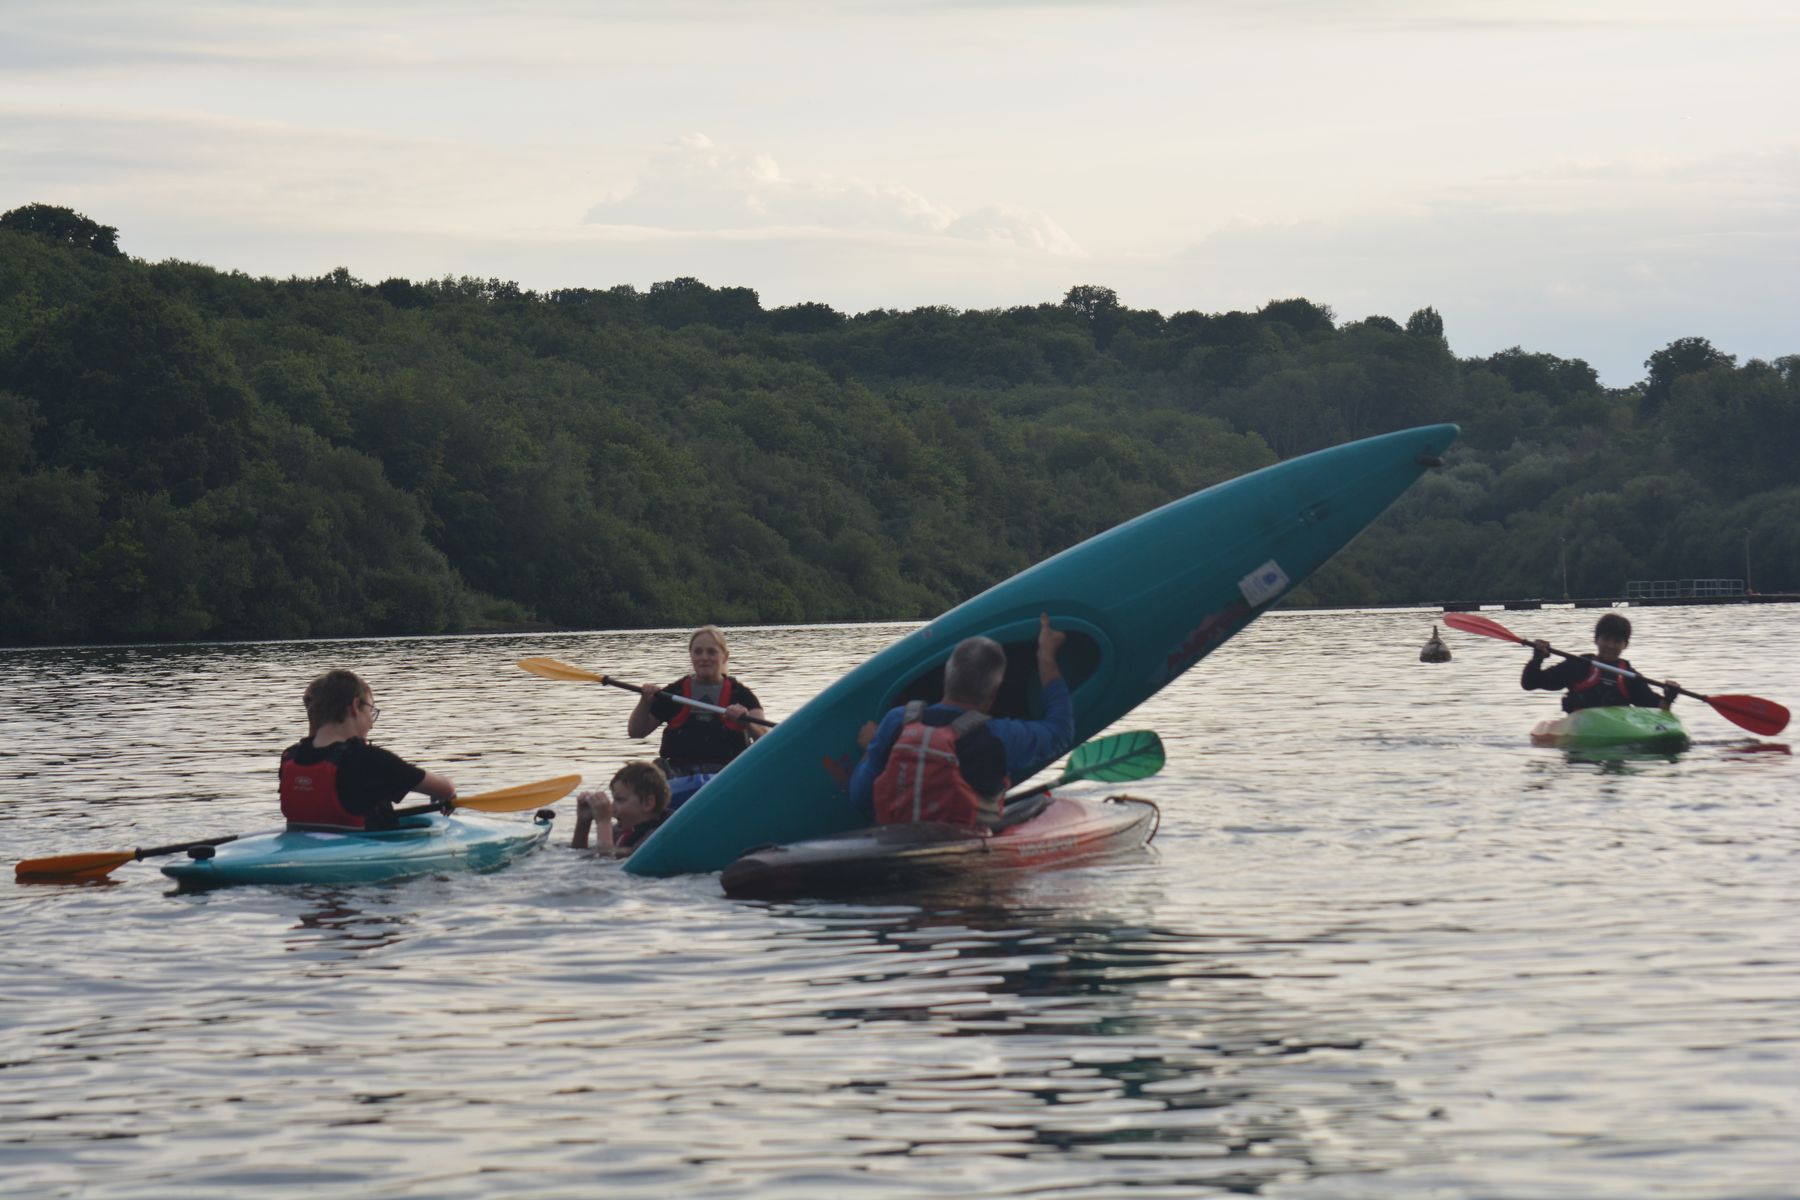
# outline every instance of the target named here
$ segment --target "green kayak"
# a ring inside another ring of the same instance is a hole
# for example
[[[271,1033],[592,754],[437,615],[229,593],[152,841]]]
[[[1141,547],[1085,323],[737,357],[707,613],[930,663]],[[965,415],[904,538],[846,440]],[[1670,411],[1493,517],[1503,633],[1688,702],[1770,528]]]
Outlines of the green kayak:
[[[1661,749],[1677,749],[1687,745],[1690,739],[1679,717],[1665,709],[1630,706],[1609,706],[1583,709],[1538,724],[1530,733],[1534,744],[1565,748],[1642,747]]]
[[[423,875],[462,871],[483,872],[497,869],[543,844],[549,836],[552,814],[543,810],[532,820],[505,819],[471,812],[417,815],[404,818],[397,829],[375,832],[280,831],[243,837],[217,847],[205,846],[189,851],[190,859],[161,867],[164,874],[193,889],[242,884],[357,884],[390,882]]]

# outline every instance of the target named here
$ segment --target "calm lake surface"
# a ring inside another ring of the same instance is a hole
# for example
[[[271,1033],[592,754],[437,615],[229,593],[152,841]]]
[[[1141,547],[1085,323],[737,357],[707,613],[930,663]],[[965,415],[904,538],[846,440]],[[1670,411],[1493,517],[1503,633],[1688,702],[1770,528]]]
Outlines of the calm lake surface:
[[[564,801],[553,846],[499,873],[357,888],[254,888],[176,895],[151,860],[88,886],[0,886],[0,1194],[37,1197],[293,1196],[1258,1197],[1793,1198],[1800,1192],[1800,772],[1783,739],[1760,742],[1693,700],[1679,704],[1697,744],[1676,758],[1584,763],[1526,741],[1556,699],[1517,690],[1520,648],[1446,631],[1453,663],[1418,663],[1434,612],[1281,613],[1265,618],[1121,723],[1162,733],[1168,769],[1128,789],[1163,806],[1157,842],[1124,860],[900,904],[742,903],[723,898],[716,875],[641,880],[567,848],[573,805]],[[666,681],[686,669],[682,632],[0,652],[0,856],[25,857],[166,843],[272,825],[277,752],[302,732],[300,689],[320,669],[349,665],[372,680],[382,711],[377,740],[473,793],[580,769],[595,786],[646,748],[625,738],[626,693],[525,675],[513,660],[542,653],[630,679]],[[1800,704],[1800,606],[1635,609],[1634,662],[1701,692],[1744,692]],[[732,665],[778,719],[908,627],[736,630]],[[1585,650],[1594,612],[1494,613],[1519,634]]]

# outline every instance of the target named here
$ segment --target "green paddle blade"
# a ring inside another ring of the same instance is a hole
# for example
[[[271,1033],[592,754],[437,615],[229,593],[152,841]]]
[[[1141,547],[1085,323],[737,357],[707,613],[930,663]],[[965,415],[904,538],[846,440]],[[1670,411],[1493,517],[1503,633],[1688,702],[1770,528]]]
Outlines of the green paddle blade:
[[[1062,778],[1063,782],[1081,779],[1091,779],[1107,782],[1126,782],[1145,778],[1157,773],[1165,764],[1165,752],[1159,736],[1154,731],[1132,731],[1089,741],[1072,752]]]

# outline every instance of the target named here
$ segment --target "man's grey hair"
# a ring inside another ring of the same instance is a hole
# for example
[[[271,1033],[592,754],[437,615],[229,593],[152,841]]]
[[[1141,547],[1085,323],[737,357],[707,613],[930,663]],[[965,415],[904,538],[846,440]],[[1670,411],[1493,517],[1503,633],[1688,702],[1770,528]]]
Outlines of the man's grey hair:
[[[985,636],[973,636],[964,640],[956,646],[945,666],[944,691],[946,699],[985,703],[998,689],[1006,671],[1006,654],[999,643]]]

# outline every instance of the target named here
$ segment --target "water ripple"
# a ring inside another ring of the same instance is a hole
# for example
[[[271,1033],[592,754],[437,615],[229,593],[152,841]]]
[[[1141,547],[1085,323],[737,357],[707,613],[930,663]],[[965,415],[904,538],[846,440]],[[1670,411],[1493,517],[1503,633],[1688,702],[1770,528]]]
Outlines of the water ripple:
[[[1792,1130],[1800,1125],[1800,821],[1793,756],[1690,709],[1697,745],[1676,757],[1589,762],[1524,744],[1547,701],[1513,690],[1519,660],[1503,646],[1459,644],[1448,668],[1414,662],[1429,614],[1341,613],[1272,616],[1131,717],[1170,747],[1165,774],[1132,786],[1164,807],[1157,847],[1115,863],[941,890],[899,904],[732,903],[712,876],[642,881],[555,844],[507,872],[376,887],[173,892],[147,862],[87,887],[0,887],[8,950],[0,983],[0,1173],[8,1196],[300,1195],[1130,1197],[1789,1197],[1800,1171]],[[390,743],[474,790],[579,769],[596,778],[644,748],[624,738],[625,697],[526,677],[511,660],[538,652],[652,680],[679,670],[678,634],[603,635],[0,652],[0,836],[10,857],[117,848],[269,825],[273,753],[293,737],[299,688],[316,669],[351,662],[376,681]],[[1676,678],[1790,699],[1800,694],[1800,613],[1658,609],[1640,620],[1639,656]],[[895,627],[738,631],[733,661],[777,717],[893,638]],[[1578,644],[1587,613],[1529,613],[1532,634]]]

